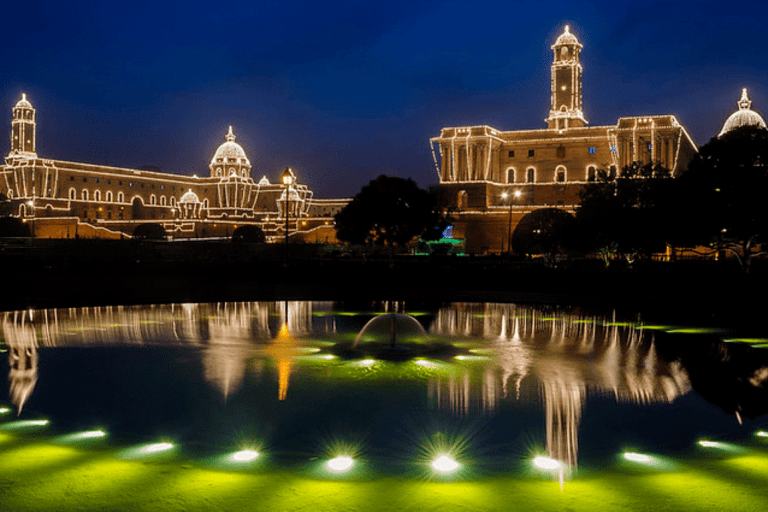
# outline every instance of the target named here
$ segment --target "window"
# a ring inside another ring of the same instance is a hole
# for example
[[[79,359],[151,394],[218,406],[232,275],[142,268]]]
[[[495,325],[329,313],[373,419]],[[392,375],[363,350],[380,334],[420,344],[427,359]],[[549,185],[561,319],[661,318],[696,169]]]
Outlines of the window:
[[[557,158],[565,158],[566,154],[566,148],[562,145],[561,145],[557,148],[556,153]]]
[[[615,154],[616,152],[617,154],[617,147],[615,145],[611,145],[610,148],[611,153]]]
[[[83,188],[81,195],[82,200],[88,201],[88,191],[84,189]]]
[[[150,203],[151,205],[155,205],[156,203],[156,197],[154,194],[150,196]]]
[[[94,200],[96,201],[100,201],[101,198],[100,191],[99,192],[98,190],[94,192]]]
[[[534,157],[535,155],[535,150],[531,149],[532,150],[528,150],[528,157]]]
[[[566,171],[565,167],[561,166],[559,166],[556,170],[556,180],[558,183],[562,183],[566,181]]]
[[[514,158],[515,155],[515,151],[513,150],[509,150],[508,153],[508,157],[513,158]]]
[[[589,154],[592,155],[596,153],[596,149],[593,145],[592,147],[589,147]]]
[[[161,206],[165,206],[166,204],[166,198],[165,196],[161,196],[160,199],[160,204]]]
[[[513,168],[511,168],[507,170],[507,182],[510,183],[514,183],[515,181],[515,169]]]
[[[589,166],[587,169],[587,181],[590,182],[594,182],[596,179],[596,170],[595,166]]]
[[[105,196],[106,202],[112,202],[113,200],[113,195],[112,191],[107,191]]]
[[[69,189],[69,199],[71,200],[75,200],[76,198],[76,191],[74,188],[70,188],[72,189]]]
[[[648,145],[648,151],[652,151],[652,145],[650,142]]]
[[[526,172],[526,182],[529,183],[534,183],[535,181],[535,169],[533,168],[528,168]]]
[[[124,196],[123,192],[119,192],[117,196],[117,202],[122,203],[124,202]]]

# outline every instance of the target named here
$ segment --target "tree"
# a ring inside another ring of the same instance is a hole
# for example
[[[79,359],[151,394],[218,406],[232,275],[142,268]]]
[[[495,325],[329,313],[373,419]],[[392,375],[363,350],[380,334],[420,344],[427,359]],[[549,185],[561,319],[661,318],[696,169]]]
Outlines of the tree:
[[[0,217],[0,237],[30,237],[31,234],[29,226],[19,218],[7,216],[8,217]]]
[[[581,193],[581,200],[576,216],[587,250],[597,251],[608,265],[613,254],[621,254],[630,265],[638,256],[663,251],[670,236],[665,216],[672,186],[669,170],[658,164],[644,164],[633,162],[616,175],[604,170],[599,171],[596,182],[587,186]]]
[[[144,223],[146,224],[141,224],[134,229],[133,233],[133,237],[138,240],[166,240],[166,233],[164,228],[159,223]]]
[[[335,225],[338,239],[347,243],[395,246],[403,246],[429,229],[443,224],[444,220],[437,205],[437,200],[435,195],[418,187],[413,180],[381,175],[364,186],[358,194],[335,217]]]
[[[725,251],[735,256],[744,272],[749,272],[753,259],[765,254],[760,245],[768,242],[768,212],[764,205],[768,187],[768,130],[752,126],[747,126],[736,129],[709,141],[690,164],[689,169],[679,180],[676,222],[676,232],[679,244],[691,246],[699,245],[710,246],[713,251]]]
[[[552,208],[545,208],[536,210],[522,218],[515,228],[510,241],[510,246],[515,253],[530,254],[541,254],[549,265],[556,265],[564,254],[575,248],[577,239],[575,218],[563,210]]]
[[[232,242],[239,243],[266,243],[266,236],[263,230],[259,226],[251,225],[244,225],[235,229],[232,236]]]

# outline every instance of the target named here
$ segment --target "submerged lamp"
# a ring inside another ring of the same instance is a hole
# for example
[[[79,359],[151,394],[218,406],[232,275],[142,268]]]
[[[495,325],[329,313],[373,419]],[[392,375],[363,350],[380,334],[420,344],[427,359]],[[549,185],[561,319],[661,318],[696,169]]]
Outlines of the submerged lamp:
[[[440,473],[450,473],[460,468],[462,466],[449,455],[447,454],[442,454],[433,460],[431,465],[434,470]]]
[[[327,461],[326,467],[332,471],[337,473],[346,471],[352,468],[354,461],[351,457],[341,455]]]

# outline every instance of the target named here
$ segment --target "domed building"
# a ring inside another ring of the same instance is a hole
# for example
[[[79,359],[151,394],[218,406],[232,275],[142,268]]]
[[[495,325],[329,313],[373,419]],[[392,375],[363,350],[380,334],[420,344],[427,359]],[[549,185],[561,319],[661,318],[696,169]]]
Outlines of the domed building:
[[[616,171],[635,162],[661,164],[678,177],[698,151],[697,145],[673,114],[653,114],[618,118],[615,124],[590,127],[582,108],[582,74],[581,53],[584,48],[568,25],[551,46],[552,53],[549,114],[545,120],[546,128],[514,131],[506,131],[485,125],[448,127],[430,141],[441,193],[452,210],[454,237],[465,239],[467,253],[497,253],[509,250],[511,233],[523,217],[540,208],[558,208],[573,214],[580,201],[580,192],[597,177],[599,170]]]
[[[730,115],[724,124],[722,129],[718,135],[720,137],[729,132],[738,128],[746,126],[754,126],[766,129],[766,123],[760,114],[751,109],[751,101],[748,96],[746,87],[744,88],[740,99],[737,103],[740,109]]]
[[[284,184],[270,183],[266,176],[256,183],[251,176],[252,166],[243,147],[236,142],[232,125],[210,161],[208,177],[203,177],[97,165],[40,158],[36,152],[36,111],[25,94],[12,109],[11,148],[0,171],[0,194],[5,196],[4,207],[33,227],[34,236],[40,238],[121,238],[132,233],[142,223],[160,223],[171,237],[229,237],[239,225],[257,224],[271,241],[284,241],[286,232],[286,212],[288,212],[288,231],[290,238],[308,241],[335,241],[332,216],[347,204],[348,199],[314,200],[312,191],[304,184],[293,183],[286,200]]]

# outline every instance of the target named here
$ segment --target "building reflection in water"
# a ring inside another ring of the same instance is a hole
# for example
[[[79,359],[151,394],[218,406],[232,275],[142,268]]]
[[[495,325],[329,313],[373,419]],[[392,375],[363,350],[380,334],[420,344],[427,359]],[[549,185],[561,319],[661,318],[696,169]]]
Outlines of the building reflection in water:
[[[482,364],[456,365],[456,371],[429,378],[428,387],[429,400],[439,408],[461,415],[476,411],[493,412],[502,400],[520,401],[541,398],[546,414],[547,448],[551,456],[574,468],[577,463],[578,429],[587,394],[612,394],[617,400],[639,403],[670,402],[690,389],[687,374],[677,362],[668,362],[658,358],[651,338],[640,329],[562,312],[547,314],[537,309],[509,304],[474,304],[452,304],[438,310],[429,328],[430,337],[441,340],[475,341],[479,354],[492,360]],[[164,305],[160,306],[81,308],[3,313],[1,317],[3,338],[8,347],[11,399],[20,413],[38,381],[38,349],[42,347],[127,345],[132,344],[146,346],[181,345],[194,347],[200,350],[205,379],[225,400],[239,390],[248,371],[261,373],[267,358],[275,359],[278,376],[278,400],[286,400],[294,360],[301,338],[313,333],[313,310],[332,310],[331,304],[298,301]],[[337,326],[332,316],[316,320],[317,330],[335,334]],[[538,390],[539,397],[526,396],[524,382]]]
[[[468,369],[457,375],[435,379],[429,390],[440,407],[459,413],[469,413],[473,408],[488,411],[495,409],[503,398],[521,399],[521,384],[526,377],[536,381],[546,413],[546,434],[548,454],[571,468],[577,465],[578,429],[587,393],[612,394],[617,400],[645,404],[655,402],[670,402],[690,389],[688,375],[678,361],[668,362],[657,357],[651,336],[641,330],[599,318],[590,318],[559,312],[546,314],[536,309],[507,304],[457,304],[452,307],[440,309],[430,331],[432,335],[444,337],[480,338],[491,341],[488,353],[496,363],[495,367],[483,367],[479,376]]]
[[[32,393],[38,378],[38,349],[53,347],[92,347],[115,345],[163,346],[180,344],[201,349],[204,378],[226,399],[239,389],[251,362],[255,361],[252,369],[258,373],[263,367],[265,354],[278,358],[278,368],[289,371],[281,373],[280,393],[284,397],[287,392],[291,354],[286,351],[270,354],[267,343],[277,335],[283,325],[296,336],[309,334],[312,329],[313,305],[322,304],[302,301],[279,302],[189,304],[138,306],[112,306],[93,308],[78,308],[6,312],[1,315],[3,339],[8,347],[11,399],[19,414]]]

